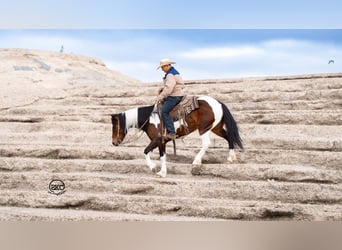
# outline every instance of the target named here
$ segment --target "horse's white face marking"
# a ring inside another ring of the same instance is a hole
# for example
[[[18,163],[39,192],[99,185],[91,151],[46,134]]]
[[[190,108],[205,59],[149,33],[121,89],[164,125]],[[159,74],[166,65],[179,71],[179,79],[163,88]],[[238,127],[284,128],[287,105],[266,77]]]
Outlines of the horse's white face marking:
[[[160,123],[160,119],[157,113],[152,113],[149,119],[149,121],[150,123],[155,125],[156,128],[158,128],[158,126]]]
[[[220,122],[223,116],[222,105],[218,101],[213,98],[209,96],[202,96],[198,98],[198,100],[202,100],[207,102],[212,109],[212,112],[213,110],[215,120],[212,126],[212,128],[216,127]]]
[[[135,108],[125,111],[126,121],[126,127],[127,129],[132,128],[138,128],[138,109],[136,108]]]

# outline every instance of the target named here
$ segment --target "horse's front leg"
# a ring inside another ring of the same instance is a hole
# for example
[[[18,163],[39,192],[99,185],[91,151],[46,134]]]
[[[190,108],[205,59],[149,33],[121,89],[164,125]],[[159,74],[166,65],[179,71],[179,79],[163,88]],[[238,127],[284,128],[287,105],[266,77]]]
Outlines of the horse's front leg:
[[[156,163],[153,162],[150,157],[150,152],[155,148],[159,145],[158,144],[157,140],[152,140],[149,145],[145,148],[144,152],[147,166],[152,170],[150,171],[154,171],[155,167],[156,167]]]
[[[166,177],[167,173],[166,160],[166,144],[161,142],[158,147],[159,147],[160,158],[161,164],[161,170],[156,174],[161,177]]]

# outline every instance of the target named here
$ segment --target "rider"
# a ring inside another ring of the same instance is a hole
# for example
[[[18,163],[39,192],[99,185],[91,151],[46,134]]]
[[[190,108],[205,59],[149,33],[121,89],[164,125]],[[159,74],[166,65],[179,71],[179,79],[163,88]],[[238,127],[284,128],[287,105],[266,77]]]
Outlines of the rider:
[[[167,134],[166,137],[173,140],[177,138],[174,126],[173,121],[170,115],[170,111],[182,100],[184,94],[183,93],[184,83],[182,78],[179,73],[171,64],[176,64],[169,59],[162,59],[158,68],[157,69],[161,68],[165,74],[163,80],[164,86],[159,89],[157,98],[156,103],[163,103],[161,112],[164,123],[167,130]]]

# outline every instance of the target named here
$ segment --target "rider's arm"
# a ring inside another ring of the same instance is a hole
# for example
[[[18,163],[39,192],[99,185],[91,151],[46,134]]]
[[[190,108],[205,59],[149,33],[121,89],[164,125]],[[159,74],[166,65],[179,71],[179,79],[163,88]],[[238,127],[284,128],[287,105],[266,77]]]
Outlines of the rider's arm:
[[[158,96],[158,100],[161,101],[165,99],[165,98],[171,94],[174,89],[174,88],[176,85],[176,80],[174,75],[170,74],[168,74],[165,80],[164,87],[162,91]]]

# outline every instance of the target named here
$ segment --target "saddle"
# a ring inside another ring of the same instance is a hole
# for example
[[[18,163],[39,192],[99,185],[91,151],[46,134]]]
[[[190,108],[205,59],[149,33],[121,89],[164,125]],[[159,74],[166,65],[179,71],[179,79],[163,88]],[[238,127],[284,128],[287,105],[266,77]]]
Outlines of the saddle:
[[[193,111],[199,108],[198,100],[196,99],[199,97],[195,96],[189,96],[187,95],[183,97],[179,104],[178,104],[174,107],[170,113],[170,114],[173,119],[173,121],[178,121],[183,119]]]

